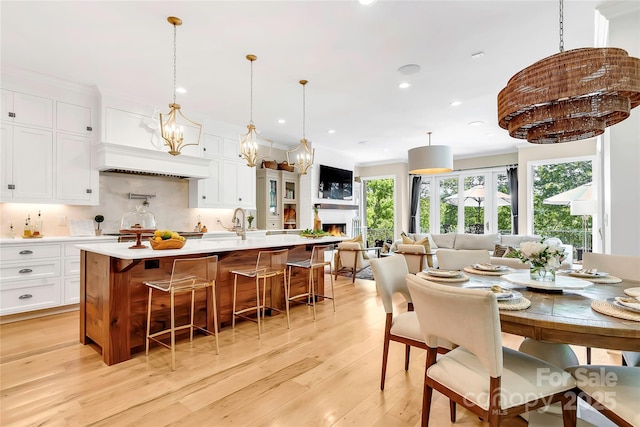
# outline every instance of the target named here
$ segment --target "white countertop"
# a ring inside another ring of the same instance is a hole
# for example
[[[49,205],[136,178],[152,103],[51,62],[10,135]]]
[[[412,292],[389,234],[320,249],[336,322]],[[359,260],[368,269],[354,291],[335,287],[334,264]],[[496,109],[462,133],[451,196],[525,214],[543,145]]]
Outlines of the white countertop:
[[[0,238],[0,244],[3,245],[24,244],[43,243],[77,242],[86,242],[88,243],[106,241],[116,241],[118,236],[88,236],[84,237],[62,236],[44,236],[41,238],[24,238],[20,236],[16,236],[15,238]]]
[[[273,248],[296,245],[332,243],[339,242],[346,239],[346,237],[329,236],[315,239],[305,238],[298,235],[290,235],[285,234],[252,238],[248,236],[247,240],[226,239],[220,240],[187,239],[184,247],[180,249],[158,250],[153,250],[148,242],[142,242],[149,247],[142,249],[129,249],[133,242],[114,243],[110,242],[96,243],[85,243],[76,245],[79,249],[121,259],[131,260],[136,259],[165,257],[172,256],[224,252],[253,249]]]

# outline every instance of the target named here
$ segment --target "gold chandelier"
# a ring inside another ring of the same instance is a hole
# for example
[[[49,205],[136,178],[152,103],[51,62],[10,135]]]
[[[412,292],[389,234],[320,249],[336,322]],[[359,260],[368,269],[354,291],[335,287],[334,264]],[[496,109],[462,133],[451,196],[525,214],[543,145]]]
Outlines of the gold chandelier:
[[[305,175],[307,173],[307,169],[313,165],[315,149],[313,149],[309,146],[310,142],[305,139],[305,87],[308,82],[307,80],[301,80],[298,82],[302,85],[303,91],[303,137],[300,141],[300,144],[295,148],[286,152],[287,162],[290,166],[292,164],[290,156],[293,155],[295,161],[292,165],[297,168],[301,175]]]
[[[173,70],[173,82],[174,86],[173,95],[173,103],[169,104],[170,110],[168,114],[164,115],[160,113],[161,135],[169,149],[168,153],[175,156],[181,154],[181,150],[185,147],[199,144],[202,125],[195,122],[189,119],[182,114],[181,107],[176,101],[176,27],[182,24],[182,19],[171,16],[166,19],[174,28]]]
[[[509,131],[510,136],[538,144],[557,143],[580,140],[597,136],[603,133],[606,128],[628,118],[631,110],[640,104],[640,59],[628,56],[627,51],[616,48],[583,48],[564,51],[563,36],[563,0],[560,0],[560,52],[537,62],[514,75],[498,95],[498,112],[499,126]]]
[[[252,112],[253,106],[253,63],[258,57],[250,53],[246,58],[251,64],[251,80],[250,103],[250,123],[247,125],[248,131],[245,135],[240,135],[240,154],[247,162],[247,167],[255,167],[257,158],[259,141],[263,142],[264,144],[268,143],[271,151],[272,140],[262,137],[257,131],[253,122]]]

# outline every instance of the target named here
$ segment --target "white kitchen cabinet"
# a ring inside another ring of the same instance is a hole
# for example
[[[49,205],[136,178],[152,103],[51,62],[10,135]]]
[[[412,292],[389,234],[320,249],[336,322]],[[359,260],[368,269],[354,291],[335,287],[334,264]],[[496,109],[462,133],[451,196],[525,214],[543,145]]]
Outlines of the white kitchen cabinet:
[[[210,158],[209,173],[209,178],[206,179],[190,180],[189,185],[189,208],[220,208],[222,204],[221,198],[222,176],[222,160],[219,156]]]
[[[1,143],[2,163],[2,186],[0,197],[0,202],[34,202],[51,201],[53,197],[53,135],[51,131],[47,130],[17,126],[0,123],[2,139]]]
[[[26,94],[5,89],[1,89],[1,120],[16,124],[49,128],[53,128],[53,101],[48,98]]]
[[[202,140],[202,156],[206,158],[214,158],[219,157],[223,155],[223,138],[219,136],[204,133]]]
[[[91,166],[91,138],[86,136],[57,132],[56,137],[56,190],[55,197],[60,203],[73,204],[99,204],[99,172]]]
[[[282,229],[281,210],[281,177],[278,170],[268,169],[256,169],[256,195],[257,229],[272,230]]]
[[[16,240],[0,242],[0,253],[2,261],[0,265],[0,316],[79,303],[80,294],[80,250],[75,246],[80,243],[87,243],[88,238],[80,239],[69,238],[51,242],[45,242],[47,238],[24,241]],[[100,242],[117,242],[117,237],[98,237]]]
[[[91,108],[87,106],[77,105],[60,101],[56,101],[56,131],[71,132],[86,135],[90,135],[93,129]]]
[[[222,204],[226,207],[232,208],[241,207],[247,209],[255,209],[256,204],[255,200],[256,196],[256,183],[255,168],[247,167],[246,163],[242,161],[232,160],[223,160],[223,171]]]
[[[241,159],[240,153],[239,142],[240,141],[228,138],[223,138],[223,155],[224,159],[237,160]]]

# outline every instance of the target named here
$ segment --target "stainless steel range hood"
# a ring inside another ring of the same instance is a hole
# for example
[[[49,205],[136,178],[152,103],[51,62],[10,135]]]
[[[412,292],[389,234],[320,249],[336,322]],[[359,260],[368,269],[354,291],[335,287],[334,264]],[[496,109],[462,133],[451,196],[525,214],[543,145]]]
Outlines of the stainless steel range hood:
[[[201,179],[209,177],[209,159],[184,155],[173,156],[163,151],[150,150],[116,144],[101,143],[96,150],[96,164],[99,171],[158,176],[172,177],[188,179]]]

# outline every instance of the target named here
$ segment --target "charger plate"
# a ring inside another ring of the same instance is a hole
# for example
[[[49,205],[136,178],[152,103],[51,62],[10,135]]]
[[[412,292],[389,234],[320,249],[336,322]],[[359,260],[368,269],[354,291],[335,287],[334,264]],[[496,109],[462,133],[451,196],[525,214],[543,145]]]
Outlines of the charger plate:
[[[599,300],[594,300],[591,304],[591,308],[595,311],[606,315],[618,318],[640,322],[640,313],[638,313],[618,307],[612,304],[607,301]]]
[[[529,308],[531,305],[531,301],[525,297],[521,297],[516,300],[498,300],[498,308],[501,310],[506,310],[510,311],[523,310]]]
[[[640,287],[631,287],[633,288],[628,288],[624,290],[624,293],[630,296],[640,296]]]
[[[583,274],[565,273],[561,274],[571,277],[581,278],[585,280],[589,281],[595,284],[613,284],[622,282],[622,279],[615,276],[607,275],[602,276],[600,275],[589,275]]]
[[[457,277],[439,277],[422,272],[418,272],[416,275],[426,280],[435,282],[454,283],[459,283],[468,281],[471,278],[463,273]]]
[[[514,272],[514,269],[510,268],[509,268],[502,270],[491,271],[487,270],[483,270],[477,269],[472,266],[466,266],[468,267],[464,267],[464,271],[468,272],[469,273],[478,275],[495,276],[501,276]]]
[[[529,271],[525,271],[527,272],[508,274],[501,277],[512,283],[525,286],[534,289],[558,292],[567,289],[582,289],[588,287],[593,286],[592,282],[586,280],[563,276],[556,276],[555,282],[544,282],[531,279]]]

